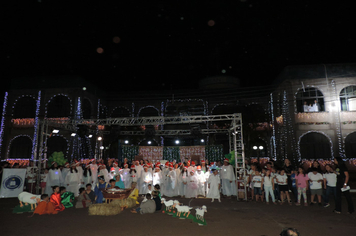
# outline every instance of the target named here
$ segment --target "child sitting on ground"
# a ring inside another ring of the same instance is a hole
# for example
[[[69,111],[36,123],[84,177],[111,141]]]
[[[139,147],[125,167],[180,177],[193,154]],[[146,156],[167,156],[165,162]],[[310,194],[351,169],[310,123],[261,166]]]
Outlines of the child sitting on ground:
[[[92,202],[89,197],[86,193],[86,192],[84,188],[80,188],[79,191],[79,195],[76,203],[75,208],[85,208],[89,207],[92,203]]]
[[[60,187],[61,203],[65,206],[63,207],[68,208],[73,207],[73,202],[75,198],[74,195],[75,194],[71,192],[67,192],[65,187]]]
[[[147,201],[141,203],[139,208],[135,209],[134,209],[130,212],[134,213],[138,213],[142,214],[149,213],[154,213],[156,210],[156,206],[155,201],[151,199],[151,194],[147,193],[146,195]]]
[[[86,190],[85,190],[87,195],[88,195],[90,200],[91,200],[94,205],[95,201],[96,196],[93,190],[92,191],[92,186],[91,184],[87,184],[86,186]]]
[[[154,191],[156,191],[158,195],[159,199],[161,199],[160,185],[159,184],[155,184],[157,185],[154,185]]]
[[[58,186],[53,186],[52,189],[53,189],[53,193],[50,198],[50,200],[55,206],[55,210],[59,211],[63,211],[65,208],[63,204],[61,202],[60,187]]]
[[[55,205],[52,201],[51,203],[49,196],[46,194],[42,194],[41,196],[41,200],[38,204],[38,205],[35,210],[31,216],[31,217],[35,214],[43,215],[44,214],[57,214],[58,212],[59,211],[55,210]]]
[[[162,207],[162,203],[160,197],[159,198],[158,193],[157,191],[153,191],[152,194],[153,200],[155,201],[156,207],[156,211],[160,211]]]
[[[131,188],[133,188],[133,190],[129,196],[129,198],[131,198],[135,200],[137,205],[138,204],[140,203],[137,201],[137,200],[139,196],[139,192],[137,188],[136,189],[137,184],[136,182],[132,182]]]

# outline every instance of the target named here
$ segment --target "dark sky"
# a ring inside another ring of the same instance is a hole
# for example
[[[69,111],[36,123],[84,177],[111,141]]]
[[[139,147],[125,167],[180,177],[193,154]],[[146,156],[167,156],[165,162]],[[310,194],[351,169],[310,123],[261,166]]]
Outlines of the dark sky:
[[[285,1],[250,0],[160,1],[65,1],[44,0],[40,1],[23,1],[27,4],[1,3],[2,17],[2,42],[1,56],[4,61],[0,75],[8,81],[14,77],[22,76],[79,75],[105,89],[115,90],[189,88],[196,88],[199,80],[206,77],[223,74],[241,78],[243,86],[249,86],[269,84],[281,71],[287,65],[355,62],[356,49],[354,36],[356,19],[353,8],[343,1],[315,1],[291,0]]]

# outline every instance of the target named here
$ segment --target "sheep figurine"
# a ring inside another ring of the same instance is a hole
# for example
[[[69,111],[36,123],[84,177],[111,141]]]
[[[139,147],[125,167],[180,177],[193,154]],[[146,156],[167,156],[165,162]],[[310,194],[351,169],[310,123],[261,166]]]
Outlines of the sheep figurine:
[[[192,209],[192,207],[187,206],[183,206],[179,205],[179,201],[178,204],[176,201],[173,205],[173,208],[174,206],[177,210],[177,216],[180,217],[182,212],[184,217],[185,214],[185,217],[188,217],[190,213],[190,209]]]
[[[161,201],[162,204],[165,204],[166,208],[166,211],[170,210],[172,207],[174,203],[174,201],[172,200],[166,201],[166,199],[164,198],[162,198]]]
[[[33,209],[37,207],[37,202],[38,204],[41,200],[41,195],[35,195],[28,192],[22,192],[18,195],[19,203],[20,203],[20,207],[23,207],[25,203],[26,207],[29,203],[31,206],[31,210],[35,210]]]
[[[199,220],[204,221],[204,213],[207,212],[207,208],[204,204],[201,208],[196,208],[196,219]]]

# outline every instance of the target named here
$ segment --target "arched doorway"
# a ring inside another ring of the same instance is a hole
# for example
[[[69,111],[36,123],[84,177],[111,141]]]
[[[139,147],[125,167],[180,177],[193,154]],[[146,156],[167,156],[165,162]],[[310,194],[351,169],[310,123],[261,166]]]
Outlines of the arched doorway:
[[[348,135],[347,136],[345,140],[345,153],[347,158],[356,158],[356,132],[354,132]]]
[[[317,132],[309,132],[301,137],[299,142],[300,152],[301,158],[304,159],[310,160],[311,159],[330,159],[332,158],[331,147],[330,139],[328,137],[321,133]]]

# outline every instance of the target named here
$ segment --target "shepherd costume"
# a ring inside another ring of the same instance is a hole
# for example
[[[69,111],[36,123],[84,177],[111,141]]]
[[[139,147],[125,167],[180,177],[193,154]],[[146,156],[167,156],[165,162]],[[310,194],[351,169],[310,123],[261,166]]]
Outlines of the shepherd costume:
[[[55,206],[55,210],[58,211],[63,211],[65,208],[63,204],[61,202],[61,198],[60,193],[53,193],[50,198],[50,202],[52,202]]]
[[[65,206],[63,207],[68,208],[73,207],[73,202],[75,198],[74,193],[72,192],[64,192],[61,196],[61,203]]]
[[[103,190],[110,187],[110,184],[105,182],[102,184],[98,182],[99,183],[96,183],[94,190],[95,195],[97,196],[96,203],[103,203],[104,199],[103,195],[101,191],[102,190]]]
[[[58,212],[59,211],[55,210],[55,204],[53,202],[49,201],[50,202],[42,201],[38,204],[38,205],[33,214],[37,214],[41,215],[46,214],[57,214]]]

